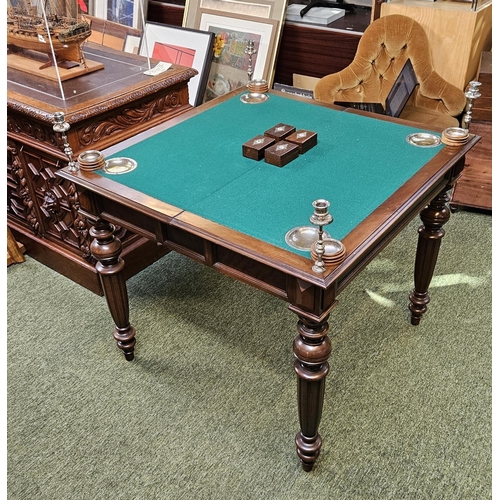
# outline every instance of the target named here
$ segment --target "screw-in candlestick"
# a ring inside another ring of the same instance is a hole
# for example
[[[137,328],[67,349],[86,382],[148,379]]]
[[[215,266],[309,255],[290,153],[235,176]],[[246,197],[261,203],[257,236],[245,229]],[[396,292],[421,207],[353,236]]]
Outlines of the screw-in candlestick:
[[[68,165],[68,170],[71,172],[77,172],[80,168],[78,162],[73,161],[73,152],[68,142],[68,137],[67,139],[66,133],[70,128],[70,124],[65,121],[64,113],[60,112],[55,112],[53,116],[54,121],[53,130],[56,132],[60,133],[62,138],[64,142],[64,152],[68,157],[69,160]]]
[[[249,54],[249,59],[247,72],[248,76],[248,80],[251,81],[253,75],[254,69],[252,65],[252,60],[254,53],[255,55],[257,51],[255,48],[255,44],[253,40],[248,40],[247,46],[246,46],[245,50],[245,54]]]
[[[471,81],[469,84],[469,89],[465,93],[467,100],[466,109],[466,113],[463,119],[462,124],[462,128],[468,130],[472,119],[472,110],[475,100],[481,96],[478,89],[481,83],[477,81]]]
[[[317,257],[312,268],[314,272],[323,273],[326,269],[323,257],[325,250],[323,239],[323,226],[330,224],[333,220],[333,216],[327,211],[330,204],[327,200],[320,199],[314,201],[312,204],[315,210],[313,214],[310,218],[310,222],[318,227],[318,239],[315,243],[314,247]]]

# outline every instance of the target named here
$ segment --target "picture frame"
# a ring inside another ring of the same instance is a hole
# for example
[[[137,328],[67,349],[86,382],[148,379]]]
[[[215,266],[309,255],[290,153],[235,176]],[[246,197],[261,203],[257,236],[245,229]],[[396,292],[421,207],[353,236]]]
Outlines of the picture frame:
[[[156,60],[191,67],[197,70],[198,74],[188,82],[189,96],[189,101],[192,106],[197,106],[202,103],[209,76],[213,52],[213,44],[215,35],[211,32],[150,22],[146,22],[139,48],[139,54]]]
[[[279,31],[281,31],[281,25],[284,21],[286,13],[287,0],[185,0],[185,6],[182,26],[199,29],[200,27],[200,18],[199,14],[200,10],[208,11],[223,16],[229,16],[238,15],[243,16],[258,17],[275,20],[279,22]]]
[[[137,29],[142,30],[145,22],[148,0],[93,0],[90,6],[90,14],[101,19],[114,22]]]
[[[142,38],[142,36],[127,34],[124,41],[123,47],[123,51],[129,53],[134,54],[138,54],[139,52],[140,43]]]
[[[92,34],[87,40],[91,42],[125,52],[137,54],[142,34],[142,30],[135,29],[125,25],[84,14],[81,18],[91,25]]]
[[[215,37],[213,56],[204,99],[205,102],[225,94],[248,83],[249,55],[246,50],[249,40],[253,41],[256,52],[252,57],[252,79],[266,79],[271,84],[274,74],[274,65],[277,49],[278,21],[264,18],[239,15],[221,15],[200,9],[200,30],[212,32]]]

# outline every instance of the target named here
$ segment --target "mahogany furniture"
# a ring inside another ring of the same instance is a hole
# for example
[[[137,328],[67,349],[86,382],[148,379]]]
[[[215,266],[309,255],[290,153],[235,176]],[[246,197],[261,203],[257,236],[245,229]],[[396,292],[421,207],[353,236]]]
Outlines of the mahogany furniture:
[[[147,76],[142,73],[149,68],[144,58],[88,43],[85,47],[86,58],[105,64],[103,69],[62,83],[63,95],[58,84],[32,74],[8,68],[7,77],[7,221],[15,239],[24,244],[27,254],[99,295],[103,293],[90,250],[89,221],[78,212],[80,202],[74,184],[56,177],[55,172],[68,163],[61,135],[53,131],[53,113],[62,111],[70,126],[67,137],[75,159],[82,151],[105,148],[192,109],[188,101],[188,80],[197,73],[189,68],[175,66],[159,76]],[[165,250],[140,235],[123,230],[121,235],[128,261],[125,271],[127,278],[163,255]]]
[[[120,242],[115,233],[115,226],[122,226],[218,271],[284,300],[298,317],[297,331],[293,346],[295,361],[300,429],[295,441],[303,469],[311,470],[320,452],[322,440],[318,430],[321,418],[331,342],[328,336],[330,315],[337,304],[340,293],[393,238],[419,213],[421,218],[415,264],[415,287],[410,296],[411,323],[418,326],[430,300],[428,292],[444,232],[442,228],[449,218],[449,191],[463,168],[465,155],[480,139],[472,135],[467,143],[458,147],[439,145],[434,148],[420,148],[410,144],[407,138],[419,130],[419,125],[295,98],[271,90],[269,100],[259,105],[243,104],[237,91],[201,106],[134,139],[130,139],[103,152],[106,157],[125,156],[137,160],[137,168],[122,175],[80,171],[73,173],[64,168],[57,175],[76,185],[82,201],[80,212],[84,217],[89,211],[99,216],[90,232],[94,239],[91,248],[101,274],[108,305],[116,326],[114,336],[127,361],[134,358],[135,328],[131,325]],[[281,169],[243,156],[241,145],[249,138],[281,121],[318,132],[318,145]],[[330,211],[335,220],[327,229],[332,236],[341,240],[346,249],[345,260],[320,272],[314,271],[309,251],[296,250],[287,243],[285,234],[295,226],[310,225],[313,200],[322,198],[331,202]],[[189,315],[189,301],[184,304]],[[339,134],[327,133],[334,128]],[[157,181],[167,176],[168,182]]]

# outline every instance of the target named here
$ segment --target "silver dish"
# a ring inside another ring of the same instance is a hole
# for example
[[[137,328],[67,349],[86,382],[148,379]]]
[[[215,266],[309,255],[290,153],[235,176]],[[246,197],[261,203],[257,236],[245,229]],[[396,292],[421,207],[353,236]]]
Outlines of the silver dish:
[[[441,144],[441,138],[437,135],[429,133],[414,133],[406,136],[406,141],[410,144],[420,147],[435,147]]]
[[[292,247],[299,250],[304,251],[310,251],[311,247],[318,239],[318,228],[314,227],[306,226],[300,226],[292,229],[286,233],[285,238],[286,243]],[[323,231],[323,239],[329,239],[330,235],[325,231]]]
[[[240,99],[243,103],[256,104],[262,103],[268,100],[269,98],[270,97],[266,94],[258,93],[254,93],[250,92],[250,93],[241,94]]]
[[[82,152],[78,157],[78,161],[79,163],[88,164],[94,164],[103,158],[103,156],[101,152],[97,150],[89,150]]]
[[[449,127],[444,130],[444,135],[450,137],[448,138],[457,139],[463,139],[467,138],[469,134],[468,130],[458,127]]]
[[[325,251],[324,253],[324,257],[331,256],[344,252],[344,247],[342,243],[338,240],[332,239],[328,239],[324,240],[324,247]]]
[[[122,174],[127,173],[133,170],[137,167],[137,163],[134,159],[123,157],[118,158],[112,158],[106,161],[104,167],[101,169],[105,172],[109,174]]]

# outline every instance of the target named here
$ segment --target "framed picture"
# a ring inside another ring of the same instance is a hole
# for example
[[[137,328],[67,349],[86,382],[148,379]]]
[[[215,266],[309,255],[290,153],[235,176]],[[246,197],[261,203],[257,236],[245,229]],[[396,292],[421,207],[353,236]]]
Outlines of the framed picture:
[[[247,84],[249,79],[250,56],[246,51],[249,41],[253,41],[255,53],[252,55],[251,68],[252,79],[266,79],[270,86],[273,78],[274,68],[274,60],[276,56],[278,21],[247,16],[222,16],[201,10],[200,15],[200,29],[211,32],[215,35],[213,57],[204,98],[204,102],[225,94],[234,89]]]
[[[147,22],[140,44],[139,55],[148,56],[152,59],[190,67],[197,70],[198,74],[188,82],[189,95],[189,101],[192,106],[196,106],[202,103],[208,80],[213,52],[213,44],[215,35],[211,32]]]
[[[142,30],[146,18],[147,0],[94,0],[90,5],[90,14],[101,19],[118,23],[127,26]]]
[[[123,51],[126,52],[134,54],[138,54],[141,38],[141,36],[136,35],[126,34],[123,46]]]
[[[88,22],[91,26],[92,33],[88,40],[94,43],[131,53],[138,54],[138,48],[142,33],[142,31],[125,25],[88,15],[82,15],[82,19]]]
[[[183,26],[200,29],[200,10],[209,11],[214,14],[231,16],[235,15],[257,17],[279,21],[280,25],[284,22],[286,11],[287,0],[186,0],[185,5],[183,21]]]

